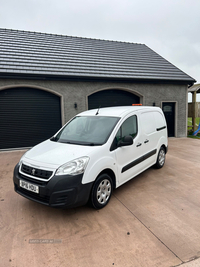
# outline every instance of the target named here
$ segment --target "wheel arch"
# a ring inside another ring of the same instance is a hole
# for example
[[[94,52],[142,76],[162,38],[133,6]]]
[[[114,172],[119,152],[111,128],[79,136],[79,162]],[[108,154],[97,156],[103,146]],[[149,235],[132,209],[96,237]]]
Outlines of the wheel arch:
[[[167,153],[168,149],[168,147],[164,144],[162,144],[161,147],[163,147],[165,151],[165,155]]]
[[[107,169],[102,170],[98,175],[95,180],[96,181],[99,176],[103,174],[108,174],[111,178],[113,182],[113,189],[117,188],[116,187],[116,178],[115,174],[112,169],[107,168]]]

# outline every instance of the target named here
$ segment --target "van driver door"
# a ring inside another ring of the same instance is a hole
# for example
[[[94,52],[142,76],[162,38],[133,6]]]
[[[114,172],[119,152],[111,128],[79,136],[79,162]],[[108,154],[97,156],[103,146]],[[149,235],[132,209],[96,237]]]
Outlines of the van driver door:
[[[116,148],[115,151],[115,155],[117,163],[118,171],[118,184],[120,185],[132,178],[140,172],[141,172],[142,168],[142,160],[143,151],[142,138],[143,138],[140,134],[138,130],[138,119],[136,115],[133,115],[126,119],[122,124],[117,133],[115,137],[116,142],[123,141],[125,136],[132,136],[133,140],[133,144],[128,146],[121,146]]]

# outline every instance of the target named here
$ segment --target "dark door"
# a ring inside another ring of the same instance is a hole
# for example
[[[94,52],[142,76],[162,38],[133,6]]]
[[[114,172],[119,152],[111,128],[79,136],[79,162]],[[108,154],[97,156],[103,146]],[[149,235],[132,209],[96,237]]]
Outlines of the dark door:
[[[174,137],[175,135],[175,103],[173,102],[163,102],[162,107],[166,120],[168,129],[168,136],[170,137]]]
[[[93,109],[101,107],[121,106],[130,106],[133,104],[139,104],[140,102],[140,98],[137,96],[131,93],[126,91],[113,89],[108,89],[110,90],[106,90],[100,91],[89,96],[88,99],[88,109]]]
[[[31,147],[35,145],[44,140],[49,138],[58,131],[61,126],[61,114],[60,97],[54,94],[45,91],[32,88],[14,88],[10,89],[2,90],[0,92],[0,149],[16,148]]]

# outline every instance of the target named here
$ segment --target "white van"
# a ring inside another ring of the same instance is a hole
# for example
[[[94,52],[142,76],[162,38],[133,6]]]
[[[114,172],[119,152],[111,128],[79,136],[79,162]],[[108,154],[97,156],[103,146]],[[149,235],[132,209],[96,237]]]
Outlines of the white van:
[[[91,110],[83,112],[74,117],[55,134],[52,138],[37,145],[24,154],[14,170],[14,181],[15,191],[21,195],[29,199],[49,206],[58,207],[74,207],[83,205],[90,201],[94,208],[99,209],[107,205],[110,199],[113,189],[117,188],[154,164],[158,168],[163,167],[168,147],[167,132],[167,128],[165,118],[161,109],[157,107],[133,106],[118,107],[102,108],[96,110]]]

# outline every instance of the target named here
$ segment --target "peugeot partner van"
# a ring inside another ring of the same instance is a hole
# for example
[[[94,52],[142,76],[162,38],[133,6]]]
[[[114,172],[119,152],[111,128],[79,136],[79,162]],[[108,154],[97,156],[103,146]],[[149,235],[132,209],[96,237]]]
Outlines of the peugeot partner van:
[[[153,165],[161,169],[164,165],[168,146],[166,121],[161,109],[157,107],[133,106],[118,107],[102,108],[96,110],[91,110],[83,112],[74,117],[65,125],[51,138],[35,146],[24,154],[14,170],[14,187],[16,192],[29,199],[50,206],[68,208],[83,205],[90,201],[94,208],[99,209],[107,205],[114,189],[120,186]]]

